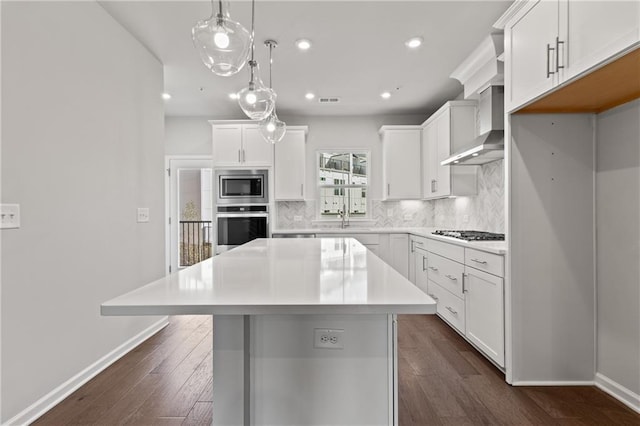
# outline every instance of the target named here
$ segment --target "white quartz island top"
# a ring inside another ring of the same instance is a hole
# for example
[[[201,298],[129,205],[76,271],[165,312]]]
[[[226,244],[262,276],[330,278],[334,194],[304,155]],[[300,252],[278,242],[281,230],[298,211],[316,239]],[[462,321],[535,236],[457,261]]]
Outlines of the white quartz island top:
[[[272,235],[289,235],[312,234],[318,237],[322,237],[327,234],[331,235],[342,234],[348,235],[361,234],[372,234],[405,233],[466,247],[501,255],[507,254],[507,245],[505,241],[467,241],[445,236],[432,234],[437,228],[400,228],[368,227],[350,226],[345,228],[329,227],[306,228],[296,229],[280,229],[272,230]]]
[[[236,315],[285,314],[434,314],[436,309],[436,302],[353,238],[323,238],[319,239],[257,239],[240,247],[209,259],[103,303],[100,310],[103,315],[170,315],[193,314]]]

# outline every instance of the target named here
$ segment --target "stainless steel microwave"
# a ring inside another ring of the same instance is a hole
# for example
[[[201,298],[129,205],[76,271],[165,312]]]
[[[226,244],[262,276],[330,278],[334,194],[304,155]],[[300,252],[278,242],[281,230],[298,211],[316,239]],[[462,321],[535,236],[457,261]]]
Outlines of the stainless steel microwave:
[[[217,204],[266,204],[269,202],[268,197],[268,170],[257,170],[233,169],[231,170],[216,170],[215,175]]]

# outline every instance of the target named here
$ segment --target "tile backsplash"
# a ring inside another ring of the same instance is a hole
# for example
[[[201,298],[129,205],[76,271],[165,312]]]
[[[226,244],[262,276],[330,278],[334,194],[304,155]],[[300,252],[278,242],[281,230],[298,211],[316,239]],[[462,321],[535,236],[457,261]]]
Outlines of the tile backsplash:
[[[414,200],[400,201],[390,201],[372,200],[370,207],[370,218],[362,225],[368,227],[423,227],[432,220],[433,213],[431,203],[427,201]],[[276,203],[276,229],[287,229],[337,226],[337,220],[334,225],[328,221],[317,222],[315,201],[309,200],[307,201],[289,201]],[[352,220],[350,226],[359,226],[357,220]]]
[[[366,226],[384,227],[388,228],[399,227],[433,227],[451,229],[471,229],[494,232],[504,232],[505,221],[504,212],[504,161],[500,160],[480,166],[478,176],[478,196],[428,201],[415,200],[399,201],[391,201],[371,200],[371,216]],[[337,226],[326,222],[317,223],[316,204],[314,200],[299,201],[276,202],[276,218],[275,229],[300,229],[324,226]],[[353,220],[350,226],[359,226]]]
[[[432,226],[439,228],[454,229],[467,229],[503,233],[505,228],[504,191],[504,160],[499,160],[481,166],[478,175],[478,195],[471,197],[459,197],[452,199],[444,199],[432,201],[434,214]]]

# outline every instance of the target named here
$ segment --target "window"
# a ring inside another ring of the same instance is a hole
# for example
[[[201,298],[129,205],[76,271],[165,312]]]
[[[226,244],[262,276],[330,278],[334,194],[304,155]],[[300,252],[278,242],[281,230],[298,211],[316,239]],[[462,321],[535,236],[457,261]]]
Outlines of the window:
[[[365,217],[367,213],[367,201],[366,197],[368,186],[367,166],[368,162],[368,153],[356,152],[319,152],[318,159],[318,178],[320,199],[319,204],[320,217],[338,217],[344,206],[350,217]]]

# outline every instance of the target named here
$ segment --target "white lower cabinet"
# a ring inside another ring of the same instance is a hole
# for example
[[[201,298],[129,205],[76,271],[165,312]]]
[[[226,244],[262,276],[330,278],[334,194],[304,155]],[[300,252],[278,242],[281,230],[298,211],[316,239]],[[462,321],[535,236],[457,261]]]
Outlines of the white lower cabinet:
[[[428,294],[428,275],[427,271],[428,263],[428,254],[426,251],[419,248],[416,248],[412,256],[414,260],[414,279],[413,283],[424,292]]]
[[[389,234],[389,243],[388,247],[389,249],[387,259],[383,259],[406,278],[409,276],[409,238],[407,233],[403,233],[401,234]]]
[[[504,278],[486,273],[470,267],[465,267],[465,297],[466,337],[487,355],[500,365],[504,367]]]
[[[454,295],[439,285],[434,282],[429,280],[427,293],[437,302],[437,314],[444,319],[462,334],[465,334],[465,328],[466,324],[465,317],[465,300]]]
[[[427,251],[425,257],[426,275],[421,282],[420,278],[417,255],[415,261],[415,284],[425,292],[424,282],[426,282],[426,291],[437,303],[437,314],[447,322],[485,355],[502,368],[505,364],[504,301],[504,260],[503,256],[430,239],[427,243]]]

